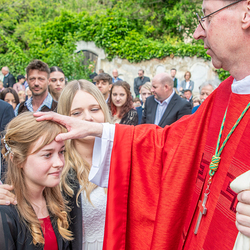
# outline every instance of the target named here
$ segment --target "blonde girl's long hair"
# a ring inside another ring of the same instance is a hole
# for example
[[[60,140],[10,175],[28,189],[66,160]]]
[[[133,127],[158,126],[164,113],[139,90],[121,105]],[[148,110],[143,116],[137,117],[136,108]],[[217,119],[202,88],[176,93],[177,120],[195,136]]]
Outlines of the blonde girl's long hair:
[[[90,194],[97,186],[89,181],[88,178],[91,166],[83,159],[77,151],[74,144],[74,140],[69,140],[65,142],[66,151],[65,156],[65,165],[62,176],[62,183],[61,181],[62,188],[68,195],[73,196],[73,191],[72,187],[69,183],[69,172],[72,167],[75,170],[77,178],[81,187],[76,196],[77,202],[79,196],[82,191],[85,191],[86,197],[91,204]],[[94,84],[86,80],[75,80],[70,82],[69,82],[62,92],[59,99],[57,109],[58,113],[63,115],[70,116],[70,112],[73,100],[76,94],[80,90],[84,91],[92,95],[96,99],[99,104],[104,115],[105,122],[110,122],[110,114],[109,110],[102,93],[100,91]]]
[[[44,138],[36,152],[46,145],[51,143],[57,135],[63,131],[63,128],[59,125],[50,121],[45,121],[37,122],[32,113],[30,112],[24,112],[12,120],[7,126],[6,131],[5,139],[2,139],[2,153],[8,163],[8,167],[5,180],[6,183],[14,186],[13,193],[15,194],[17,201],[17,209],[21,221],[26,224],[30,231],[33,238],[33,245],[45,243],[40,223],[32,207],[29,197],[29,193],[26,186],[24,176],[23,167],[35,143],[39,138]],[[65,202],[62,196],[59,185],[53,188],[45,187],[43,192],[46,202],[48,210],[57,224],[59,232],[64,239],[68,240],[72,240],[72,234],[68,229],[69,225],[67,215],[68,208],[66,207]]]

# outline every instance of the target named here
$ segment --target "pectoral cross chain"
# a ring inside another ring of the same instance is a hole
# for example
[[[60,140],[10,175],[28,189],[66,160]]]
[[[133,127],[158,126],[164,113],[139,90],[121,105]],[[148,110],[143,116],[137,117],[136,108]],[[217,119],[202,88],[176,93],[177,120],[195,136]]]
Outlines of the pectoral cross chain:
[[[205,193],[203,200],[202,202],[200,199],[199,204],[199,216],[198,216],[195,228],[194,234],[196,235],[198,232],[198,231],[202,218],[203,215],[206,215],[207,211],[206,204],[208,197],[209,193]]]

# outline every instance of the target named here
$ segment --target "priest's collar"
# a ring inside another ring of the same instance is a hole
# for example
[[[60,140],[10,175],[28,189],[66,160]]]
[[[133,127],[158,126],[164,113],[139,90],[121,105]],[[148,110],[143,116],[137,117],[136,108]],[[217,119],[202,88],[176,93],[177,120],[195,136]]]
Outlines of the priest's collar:
[[[233,83],[231,86],[232,92],[236,94],[250,94],[250,75],[241,80],[237,81],[234,78]]]

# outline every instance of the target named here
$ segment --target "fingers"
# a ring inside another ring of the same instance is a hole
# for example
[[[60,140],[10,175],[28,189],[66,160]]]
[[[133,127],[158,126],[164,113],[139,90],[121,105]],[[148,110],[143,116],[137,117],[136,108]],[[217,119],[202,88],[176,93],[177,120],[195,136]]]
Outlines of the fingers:
[[[239,193],[237,197],[238,201],[243,203],[248,204],[250,205],[250,190],[245,190],[247,191],[243,191]]]
[[[236,209],[237,213],[236,214],[236,226],[239,231],[243,234],[249,237],[250,237],[250,191],[246,190],[248,191],[243,191],[239,193],[237,197],[239,202],[238,203]]]
[[[240,232],[244,235],[248,237],[250,237],[250,232],[249,227],[244,226],[240,224],[236,221],[236,226],[239,232]]]
[[[13,190],[13,187],[9,185],[5,184],[4,185],[0,185],[0,205],[7,205],[11,204],[16,205],[17,203],[16,198],[15,200],[15,195],[9,191]]]
[[[77,135],[71,132],[67,132],[69,133],[62,133],[58,134],[55,138],[55,141],[64,141],[70,139],[76,139],[78,138]]]
[[[69,120],[69,117],[61,115],[51,111],[52,112],[38,112],[33,114],[36,118],[37,116],[36,120],[39,121],[50,120],[58,123],[66,127],[67,123],[65,122]]]
[[[239,201],[237,205],[236,210],[238,213],[243,215],[248,216],[250,217],[250,204],[247,204]]]
[[[250,227],[250,217],[242,214],[236,213],[236,220],[239,225],[247,227]]]

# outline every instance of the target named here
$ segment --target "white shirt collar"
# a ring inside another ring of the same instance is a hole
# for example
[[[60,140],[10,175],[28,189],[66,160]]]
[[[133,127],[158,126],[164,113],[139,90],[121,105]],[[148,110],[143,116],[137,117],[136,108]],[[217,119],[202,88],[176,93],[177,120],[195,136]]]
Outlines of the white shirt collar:
[[[175,93],[174,89],[172,93],[167,99],[166,99],[162,102],[161,102],[155,98],[154,98],[157,103],[161,105],[163,105],[165,101],[166,104],[170,104],[169,103],[171,99]]]
[[[232,92],[236,94],[250,94],[250,75],[241,80],[237,81],[234,78],[233,83],[231,86]]]

